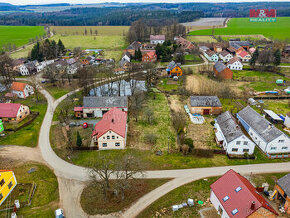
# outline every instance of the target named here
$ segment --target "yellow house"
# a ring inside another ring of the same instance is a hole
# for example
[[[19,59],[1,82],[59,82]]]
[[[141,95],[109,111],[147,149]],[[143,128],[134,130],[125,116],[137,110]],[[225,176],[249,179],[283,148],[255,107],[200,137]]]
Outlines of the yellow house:
[[[0,206],[10,194],[17,184],[16,178],[13,171],[4,170],[0,170]]]
[[[183,71],[182,70],[180,66],[182,65],[178,64],[177,64],[173,61],[171,61],[168,65],[167,71],[169,76],[173,77],[174,76],[182,76]]]

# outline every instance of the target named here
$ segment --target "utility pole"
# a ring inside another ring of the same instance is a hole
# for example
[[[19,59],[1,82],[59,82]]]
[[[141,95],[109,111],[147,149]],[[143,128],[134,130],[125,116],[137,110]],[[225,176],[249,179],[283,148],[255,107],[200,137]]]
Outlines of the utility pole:
[[[168,136],[168,154],[169,152],[169,142],[170,136]]]

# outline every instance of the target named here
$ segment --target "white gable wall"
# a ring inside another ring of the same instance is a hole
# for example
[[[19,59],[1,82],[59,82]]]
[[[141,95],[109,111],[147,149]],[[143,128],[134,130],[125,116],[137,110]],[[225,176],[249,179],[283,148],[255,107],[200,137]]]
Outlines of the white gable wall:
[[[226,211],[223,207],[219,200],[216,196],[214,192],[213,191],[212,189],[210,195],[210,200],[213,205],[218,212],[221,217],[224,218],[229,218],[230,216],[228,215]],[[219,207],[223,210],[222,214],[220,214],[218,210],[219,210]]]
[[[265,151],[265,152],[270,154],[281,153],[290,153],[290,140],[287,136],[283,134],[275,139],[266,146]]]
[[[252,154],[254,153],[255,143],[250,140],[250,139],[243,135],[227,144],[227,146],[225,149],[228,154],[235,155],[244,155],[245,153]],[[233,147],[235,150],[235,148],[239,149],[237,151],[233,151]]]
[[[232,70],[242,70],[243,68],[243,64],[239,61],[237,61],[231,64],[228,64],[227,67]]]
[[[24,65],[21,65],[19,69],[19,73],[23,76],[30,75],[28,68],[23,64]]]
[[[125,149],[126,142],[125,138],[121,136],[113,131],[109,130],[99,138],[97,139],[99,148],[99,150],[104,150],[121,149]],[[116,143],[119,143],[119,146],[117,146],[118,144]]]
[[[222,56],[220,53],[219,55],[220,59],[224,62],[228,62],[229,60],[233,58],[232,54],[229,54],[225,56]]]

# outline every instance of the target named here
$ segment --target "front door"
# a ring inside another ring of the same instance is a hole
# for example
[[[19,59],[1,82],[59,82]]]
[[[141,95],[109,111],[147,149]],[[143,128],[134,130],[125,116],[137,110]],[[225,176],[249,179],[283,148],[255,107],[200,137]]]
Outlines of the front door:
[[[203,115],[209,115],[210,113],[210,109],[203,109]]]

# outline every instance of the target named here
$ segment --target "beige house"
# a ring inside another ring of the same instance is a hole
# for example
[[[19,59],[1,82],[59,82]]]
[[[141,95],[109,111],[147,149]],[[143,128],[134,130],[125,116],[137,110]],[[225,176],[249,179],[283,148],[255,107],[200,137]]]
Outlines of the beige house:
[[[95,126],[95,128],[92,134],[92,139],[94,143],[98,148],[100,150],[123,149],[125,149],[126,144],[127,128],[127,113],[122,111],[118,108],[114,107],[106,113],[103,116],[102,120],[98,122]]]
[[[11,103],[0,103],[0,109],[1,107],[0,114],[0,119],[5,122],[18,121],[16,122],[20,121],[29,115],[30,113],[29,107],[21,104]]]

